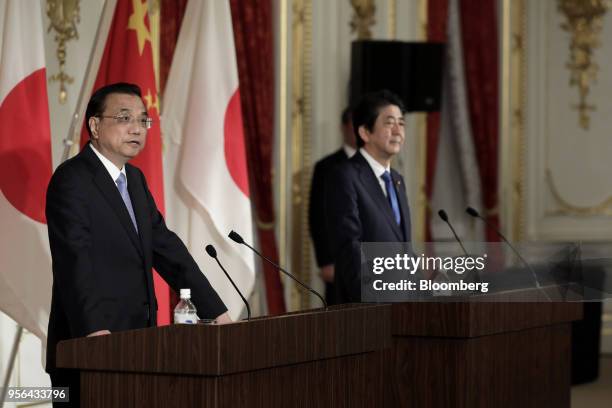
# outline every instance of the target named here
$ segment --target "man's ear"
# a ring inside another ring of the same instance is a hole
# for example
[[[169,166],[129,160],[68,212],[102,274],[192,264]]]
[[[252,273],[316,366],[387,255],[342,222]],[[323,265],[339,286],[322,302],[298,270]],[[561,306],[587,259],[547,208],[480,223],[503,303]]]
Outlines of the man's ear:
[[[91,133],[91,138],[93,139],[97,139],[98,137],[98,130],[99,122],[98,118],[92,116],[91,118],[90,116],[88,123]]]
[[[365,126],[366,125],[361,125],[358,130],[358,133],[363,142],[366,143],[370,141],[370,133]]]

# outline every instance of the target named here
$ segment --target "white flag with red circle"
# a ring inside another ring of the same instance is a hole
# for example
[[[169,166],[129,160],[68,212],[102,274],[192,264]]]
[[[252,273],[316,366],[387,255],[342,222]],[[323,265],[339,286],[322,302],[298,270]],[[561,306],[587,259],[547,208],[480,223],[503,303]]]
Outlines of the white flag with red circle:
[[[233,317],[237,317],[242,309],[242,301],[213,260],[204,254],[204,246],[209,243],[214,245],[220,259],[245,295],[249,295],[254,285],[254,255],[246,248],[227,240],[227,234],[233,229],[240,233],[247,242],[253,243],[253,227],[237,69],[229,0],[190,0],[187,6],[164,95],[162,118],[165,144],[164,167],[166,206],[168,223],[184,240],[199,264],[228,307]]]
[[[46,336],[51,294],[52,274],[45,215],[45,194],[52,172],[51,141],[44,50],[43,26],[40,0],[0,0],[0,31],[2,35],[0,49],[0,162],[2,167],[0,174],[0,309],[22,326],[44,340]]]

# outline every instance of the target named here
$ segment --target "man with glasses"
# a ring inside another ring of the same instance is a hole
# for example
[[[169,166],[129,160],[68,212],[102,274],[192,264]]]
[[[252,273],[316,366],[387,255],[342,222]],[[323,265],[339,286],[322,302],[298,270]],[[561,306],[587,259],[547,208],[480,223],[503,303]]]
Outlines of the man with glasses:
[[[127,163],[142,151],[146,143],[147,130],[152,126],[138,86],[125,83],[117,83],[98,89],[92,96],[86,109],[86,122],[90,140],[78,155],[59,166],[52,177],[47,192],[46,213],[53,266],[53,285],[47,347],[47,367],[53,386],[70,386],[70,401],[78,406],[78,373],[55,369],[55,347],[60,340],[78,337],[102,335],[117,331],[155,326],[157,310],[152,273],[153,267],[173,289],[189,288],[200,317],[215,319],[222,323],[230,321],[227,309],[178,237],[167,228],[150,192],[142,171]]]

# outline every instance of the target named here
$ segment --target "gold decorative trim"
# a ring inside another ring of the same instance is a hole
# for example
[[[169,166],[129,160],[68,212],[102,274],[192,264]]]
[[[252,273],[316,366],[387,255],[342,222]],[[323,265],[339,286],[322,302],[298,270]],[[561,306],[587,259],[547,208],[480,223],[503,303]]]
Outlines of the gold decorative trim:
[[[416,213],[414,237],[417,242],[425,242],[427,225],[427,212],[430,205],[426,192],[427,154],[427,114],[423,113],[414,114],[416,122],[419,153],[419,157],[417,167],[418,174],[417,181],[418,185],[416,205],[417,203]],[[427,41],[428,7],[428,0],[419,0],[419,16],[418,25],[419,29],[418,34],[421,41]]]
[[[515,75],[512,92],[511,107],[513,114],[512,139],[514,143],[515,156],[513,186],[515,209],[515,228],[514,239],[518,241],[525,240],[525,201],[526,157],[527,150],[525,136],[525,121],[527,77],[526,70],[527,62],[526,51],[524,46],[527,36],[526,0],[514,0],[513,4],[514,8],[512,30],[512,57]]]
[[[392,40],[396,39],[397,35],[397,17],[396,19],[397,11],[397,0],[388,0],[388,37]]]
[[[429,21],[428,8],[429,0],[419,0],[419,21],[418,32],[420,37],[422,41],[427,41],[428,37],[428,29]]]
[[[599,215],[612,216],[612,196],[593,206],[577,206],[564,199],[557,187],[551,170],[548,167],[545,172],[546,178],[546,182],[552,195],[556,202],[559,208],[547,211],[545,215],[561,215],[584,216],[595,216]]]
[[[525,115],[526,75],[525,71],[526,61],[526,53],[524,47],[524,42],[526,38],[526,5],[524,0],[503,0],[502,19],[503,23],[502,40],[502,62],[501,101],[502,105],[500,127],[502,158],[502,183],[500,183],[503,208],[503,225],[507,235],[513,240],[523,240],[525,236],[525,201],[524,197],[525,163],[526,148],[524,135],[525,131]]]
[[[288,222],[287,205],[287,129],[288,112],[287,110],[288,92],[288,82],[287,78],[288,70],[288,21],[289,17],[288,10],[288,0],[280,0],[279,15],[280,15],[279,28],[279,92],[279,127],[278,131],[279,149],[279,219],[279,227],[278,231],[279,241],[279,258],[281,264],[287,264],[287,226]]]
[[[291,189],[292,193],[291,260],[292,270],[304,283],[309,284],[311,280],[311,253],[308,223],[308,193],[310,189],[311,161],[311,110],[312,92],[311,88],[312,78],[312,0],[293,0],[292,55],[292,99],[291,150],[292,180]],[[293,310],[310,308],[310,296],[304,293],[302,289],[292,284],[291,291],[291,303]]]
[[[587,104],[586,99],[589,93],[591,81],[595,80],[599,68],[591,59],[593,49],[599,46],[598,36],[601,32],[602,26],[602,18],[609,6],[600,0],[587,1],[563,0],[557,0],[558,10],[565,15],[567,22],[561,25],[562,29],[571,33],[570,58],[566,65],[571,71],[570,86],[578,86],[580,95],[580,104],[575,106],[579,113],[581,127],[586,130],[589,128],[589,112],[595,110],[595,107]],[[554,201],[553,208],[546,208],[543,213],[547,216],[561,216],[585,217],[596,216],[612,216],[612,195],[597,204],[589,206],[577,205],[564,198],[558,187],[552,169],[550,153],[551,149],[551,136],[546,131],[545,140],[545,183]]]
[[[271,230],[275,228],[276,224],[276,221],[264,222],[258,217],[255,217],[255,222],[258,229],[265,230]]]
[[[413,224],[414,240],[418,242],[425,242],[426,238],[427,222],[427,211],[430,206],[426,191],[427,155],[427,113],[413,113],[412,115],[416,123],[416,137],[418,141],[417,146],[418,151],[417,162],[415,168],[418,173],[416,182],[418,183],[416,202],[416,208],[413,217]]]
[[[592,82],[596,81],[599,68],[598,64],[593,61],[592,57],[594,49],[600,46],[599,38],[603,24],[603,18],[608,8],[607,0],[558,0],[558,9],[565,17],[567,21],[560,25],[562,29],[570,33],[572,37],[569,49],[570,53],[566,66],[570,71],[570,86],[577,86],[579,91],[579,103],[573,106],[579,113],[579,123],[584,130],[588,130],[590,123],[590,112],[595,111],[596,107],[588,103],[587,100]]]
[[[376,9],[375,0],[350,0],[354,12],[350,22],[351,34],[357,33],[357,37],[359,40],[372,38],[372,34],[370,29],[376,22],[375,17]]]
[[[74,78],[65,72],[66,54],[66,43],[73,39],[78,39],[78,33],[76,25],[80,22],[80,0],[46,0],[46,13],[50,21],[48,32],[53,29],[56,34],[54,40],[58,44],[56,54],[59,66],[59,73],[49,76],[49,82],[60,82],[59,102],[63,104],[67,101],[67,95],[66,84],[73,84]]]

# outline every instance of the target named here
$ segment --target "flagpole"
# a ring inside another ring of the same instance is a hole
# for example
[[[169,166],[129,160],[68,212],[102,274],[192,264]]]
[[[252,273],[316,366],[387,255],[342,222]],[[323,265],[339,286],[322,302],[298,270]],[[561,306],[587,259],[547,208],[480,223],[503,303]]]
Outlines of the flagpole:
[[[81,133],[81,125],[91,91],[97,76],[97,71],[104,52],[107,37],[113,18],[117,0],[106,0],[96,33],[85,75],[69,131],[67,137],[63,140],[64,148],[61,160],[63,162],[77,153],[78,151]]]
[[[4,406],[4,403],[13,369],[22,335],[23,331],[23,327],[18,324],[17,326],[17,330],[15,334],[14,340],[9,359],[5,377],[3,382],[3,386],[1,390],[0,398],[1,406]]]

